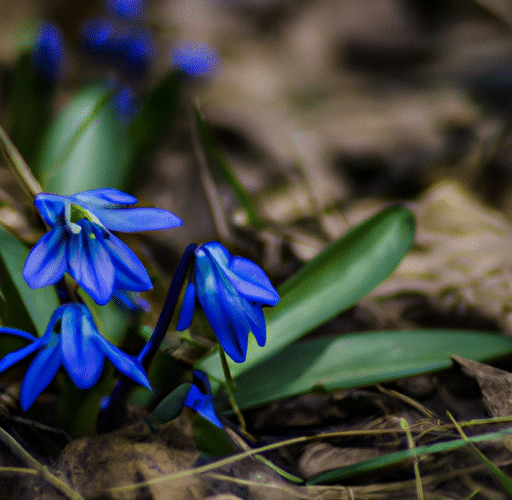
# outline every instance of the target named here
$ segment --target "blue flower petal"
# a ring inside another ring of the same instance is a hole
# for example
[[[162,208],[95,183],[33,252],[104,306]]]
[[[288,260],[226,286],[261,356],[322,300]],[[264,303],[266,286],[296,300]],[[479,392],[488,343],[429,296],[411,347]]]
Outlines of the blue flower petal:
[[[67,269],[66,254],[66,245],[67,231],[62,227],[57,225],[52,230],[45,234],[31,250],[25,262],[22,274],[29,287],[33,289],[42,287],[54,284],[62,278]]]
[[[99,335],[90,313],[86,307],[80,304],[70,304],[64,311],[62,316],[61,337],[61,343],[63,363],[64,367],[78,389],[87,389],[95,385],[100,378],[105,358],[104,354],[99,350],[94,342],[94,337]]]
[[[28,339],[33,341],[32,343],[22,348],[7,354],[0,360],[0,373],[11,367],[43,346],[48,341],[44,337],[36,338],[26,332],[20,330],[9,328],[0,328],[0,333],[6,333]]]
[[[113,266],[115,270],[115,289],[122,290],[141,291],[145,291],[152,288],[151,280],[145,268],[136,255],[116,236],[111,234],[108,239],[103,240],[103,245],[108,252]]]
[[[230,268],[233,273],[229,275],[230,279],[237,289],[239,293],[250,300],[259,302],[271,306],[276,305],[279,301],[280,297],[262,268],[253,262],[244,258],[234,256],[230,264]]]
[[[183,299],[182,306],[176,330],[181,331],[185,330],[190,327],[192,321],[195,308],[196,299],[196,292],[195,285],[191,282],[189,282],[186,287]]]
[[[97,346],[119,371],[123,374],[131,378],[136,382],[145,387],[151,390],[151,386],[142,366],[140,362],[134,357],[127,354],[109,342],[100,335],[96,335],[93,339]]]
[[[34,200],[35,205],[45,222],[51,227],[58,223],[58,218],[63,212],[65,208],[65,204],[69,202],[68,197],[49,193],[39,193]]]
[[[245,362],[248,341],[249,325],[241,310],[240,300],[234,288],[225,277],[215,272],[215,268],[208,259],[202,259],[196,258],[196,278],[197,294],[203,310],[222,347],[235,362]]]
[[[99,208],[95,208],[94,213],[102,223],[106,227],[110,230],[124,232],[135,232],[167,229],[177,227],[182,225],[182,220],[167,210],[155,208],[111,208],[105,209]]]
[[[266,344],[266,327],[265,318],[260,304],[248,304],[244,311],[246,311],[248,320],[250,324],[251,330],[259,346],[262,347]]]
[[[111,298],[113,293],[114,287],[115,270],[108,252],[104,245],[104,238],[100,230],[86,220],[82,220],[78,222],[82,228],[81,232],[71,237],[69,243],[69,270],[71,275],[78,283],[98,304],[103,305],[107,303]]]
[[[212,398],[210,394],[203,394],[196,385],[192,385],[184,401],[184,405],[196,411],[204,418],[205,418],[218,427],[223,428],[223,426],[216,414]]]
[[[99,208],[108,208],[109,206],[128,205],[137,203],[137,198],[129,194],[113,188],[101,188],[99,189],[95,189],[83,191],[70,196],[69,198],[81,204],[87,205],[88,204],[97,206]]]
[[[49,345],[38,353],[27,370],[21,386],[20,397],[20,402],[24,412],[28,409],[39,395],[49,384],[56,374],[62,362],[60,347],[60,340],[55,334]]]

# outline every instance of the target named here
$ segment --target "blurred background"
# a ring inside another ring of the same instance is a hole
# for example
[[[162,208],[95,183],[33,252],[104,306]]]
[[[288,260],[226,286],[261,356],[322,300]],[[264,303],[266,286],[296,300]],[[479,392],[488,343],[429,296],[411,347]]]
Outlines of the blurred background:
[[[359,322],[381,327],[412,325],[476,326],[512,331],[512,292],[509,287],[512,265],[509,255],[512,211],[512,137],[510,127],[512,112],[512,3],[502,0],[148,0],[127,22],[132,28],[152,33],[149,58],[125,71],[93,56],[83,34],[90,19],[122,19],[114,1],[24,0],[15,3],[4,0],[0,2],[0,55],[2,122],[7,126],[12,119],[8,111],[12,69],[38,22],[51,22],[60,29],[67,48],[53,106],[56,113],[65,108],[71,96],[88,82],[111,77],[130,84],[135,96],[143,96],[170,70],[177,45],[184,41],[201,42],[219,57],[201,76],[191,75],[183,91],[174,123],[162,127],[164,140],[141,165],[136,177],[136,195],[152,204],[171,210],[185,221],[179,230],[149,236],[159,267],[171,274],[180,253],[188,242],[218,238],[257,258],[277,283],[353,226],[387,203],[403,202],[416,212],[419,221],[416,247],[392,278],[361,303],[347,329],[358,329]],[[221,179],[210,179],[201,168],[202,160],[194,141],[193,107],[197,102],[239,182],[253,198],[263,225],[255,232],[229,186]],[[2,169],[3,187],[8,191],[10,173]]]

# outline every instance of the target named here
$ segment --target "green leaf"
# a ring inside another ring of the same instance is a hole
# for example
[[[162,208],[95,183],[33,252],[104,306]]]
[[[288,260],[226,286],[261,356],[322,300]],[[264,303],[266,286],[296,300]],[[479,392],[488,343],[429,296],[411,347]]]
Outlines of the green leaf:
[[[238,201],[245,211],[249,222],[253,227],[261,229],[263,227],[263,223],[259,217],[252,197],[244,188],[237,178],[218,145],[209,126],[201,115],[199,110],[196,106],[195,113],[196,124],[198,131],[199,140],[205,154],[207,165],[212,171],[215,177],[219,172],[225,181],[233,191]]]
[[[158,430],[158,425],[167,423],[174,419],[182,412],[185,400],[192,385],[191,383],[183,383],[174,390],[157,405],[157,406],[145,419],[146,424],[154,431]]]
[[[3,299],[1,307],[1,315],[2,323],[6,326],[22,329],[33,333],[37,332],[39,336],[43,335],[53,311],[60,305],[55,288],[47,287],[34,290],[30,289],[24,280],[21,273],[29,251],[21,242],[2,228],[0,228],[0,289]]]
[[[339,240],[328,247],[307,264],[278,289],[281,299],[278,305],[267,311],[267,342],[264,348],[258,347],[254,339],[250,337],[246,363],[240,364],[230,362],[230,370],[234,377],[264,361],[299,338],[353,305],[390,275],[408,251],[413,241],[415,228],[415,220],[412,212],[402,206],[393,206],[385,209],[351,230]],[[218,379],[223,379],[220,361],[217,355],[209,358],[202,363],[200,369],[209,373]]]
[[[309,392],[317,388],[332,390],[373,384],[451,367],[450,357],[456,354],[472,360],[482,361],[512,354],[512,338],[503,335],[481,332],[453,330],[411,330],[356,333],[343,335],[335,338],[325,338],[295,343],[284,349],[271,358],[247,371],[236,379],[237,387],[236,397],[238,406],[242,409]]]
[[[181,88],[183,75],[179,72],[171,70],[158,84],[145,99],[142,104],[140,111],[128,127],[127,133],[128,139],[133,155],[133,160],[135,164],[139,164],[163,139],[169,132],[169,126],[176,113],[177,108],[181,92]]]
[[[34,168],[38,150],[47,126],[50,121],[52,101],[54,93],[54,83],[46,80],[35,73],[30,52],[24,52],[17,60],[11,74],[8,101],[10,124],[9,131],[15,144],[29,166]]]
[[[201,454],[210,457],[218,457],[230,455],[238,451],[238,447],[226,431],[222,428],[218,427],[205,418],[198,414],[195,414],[193,418],[193,426],[194,436],[197,447]]]
[[[317,475],[308,479],[305,484],[309,486],[321,484],[333,484],[355,475],[362,473],[366,473],[396,464],[410,457],[425,455],[429,453],[447,452],[467,445],[467,441],[463,439],[441,442],[433,444],[395,452],[367,460]],[[496,433],[490,433],[471,437],[467,440],[472,443],[490,441],[501,441],[508,435],[512,434],[512,429],[505,429],[504,431]]]
[[[41,181],[46,191],[67,195],[85,190],[106,187],[123,189],[127,179],[131,156],[126,135],[126,127],[122,124],[111,101],[113,90],[105,85],[95,84],[77,93],[66,108],[53,122],[43,142],[40,152],[37,171],[40,172]]]

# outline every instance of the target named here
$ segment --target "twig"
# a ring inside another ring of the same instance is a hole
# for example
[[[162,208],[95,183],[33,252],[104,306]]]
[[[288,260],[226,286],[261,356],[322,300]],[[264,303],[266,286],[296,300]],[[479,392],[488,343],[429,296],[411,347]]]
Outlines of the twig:
[[[39,183],[32,173],[29,167],[18,150],[12,142],[4,129],[0,125],[0,147],[9,167],[24,190],[33,198],[42,191],[42,189]]]
[[[44,466],[34,458],[10,435],[4,429],[0,428],[0,441],[8,447],[16,457],[25,462],[30,469],[27,471],[34,470],[45,480],[55,488],[65,495],[69,500],[84,500],[81,495],[51,473],[46,466]]]

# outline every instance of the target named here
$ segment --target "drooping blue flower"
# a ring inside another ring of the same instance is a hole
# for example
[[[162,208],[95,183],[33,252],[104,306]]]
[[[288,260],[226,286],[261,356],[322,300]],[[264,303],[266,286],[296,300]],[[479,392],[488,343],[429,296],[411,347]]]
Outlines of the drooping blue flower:
[[[198,76],[213,72],[220,67],[220,58],[216,51],[202,42],[190,40],[184,40],[177,44],[172,55],[171,60],[172,65],[176,67],[185,73],[192,76]]]
[[[182,221],[169,211],[156,208],[141,208],[125,207],[137,203],[136,197],[114,189],[107,188],[85,191],[69,196],[42,193],[37,196],[34,202],[45,222],[50,226],[51,230],[41,238],[28,255],[23,271],[23,277],[32,289],[55,284],[68,272],[87,293],[100,305],[106,304],[116,290],[144,291],[152,288],[151,281],[143,265],[133,252],[118,238],[110,231],[132,232],[173,228],[181,225]]]
[[[26,411],[40,394],[49,384],[62,365],[78,389],[89,389],[97,383],[101,375],[106,356],[120,372],[147,388],[151,388],[143,369],[136,357],[128,355],[105,339],[98,331],[91,314],[85,305],[77,303],[69,303],[61,306],[54,311],[44,335],[39,339],[21,330],[4,327],[0,327],[0,333],[11,334],[31,341],[30,345],[8,354],[0,360],[0,372],[4,371],[33,353],[38,351],[28,368],[21,386],[20,401],[22,408]]]
[[[32,53],[32,61],[37,74],[47,80],[52,82],[56,80],[63,68],[64,50],[64,39],[61,30],[51,23],[47,22],[41,24],[37,32]]]
[[[253,262],[243,257],[233,256],[218,242],[209,242],[198,247],[195,252],[195,259],[191,279],[186,288],[177,329],[182,331],[191,325],[196,296],[223,350],[236,362],[243,362],[246,358],[249,332],[252,332],[259,346],[264,346],[266,339],[266,326],[262,309],[264,305],[275,306],[279,300],[279,295],[262,269]]]
[[[198,370],[194,370],[193,375],[194,379],[194,383],[191,387],[184,401],[184,405],[198,412],[201,416],[217,426],[223,428],[222,424],[217,416],[213,403],[212,393],[210,384],[206,374]]]

